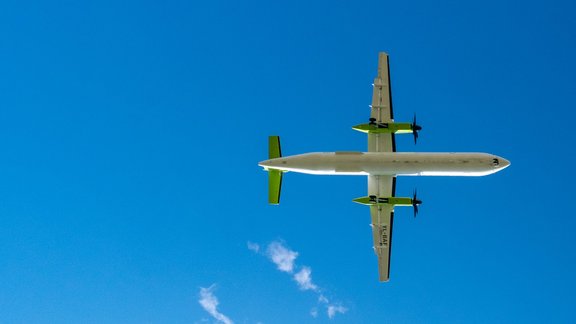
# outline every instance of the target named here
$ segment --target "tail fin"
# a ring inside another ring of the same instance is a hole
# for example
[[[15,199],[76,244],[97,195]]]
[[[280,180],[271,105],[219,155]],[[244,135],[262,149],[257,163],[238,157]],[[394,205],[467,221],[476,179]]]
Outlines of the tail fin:
[[[277,205],[280,201],[280,197],[282,181],[282,171],[273,169],[268,169],[269,177],[269,194],[268,198],[269,204]],[[279,136],[269,136],[269,159],[279,158],[282,156],[281,152]]]
[[[269,159],[271,159],[278,158],[282,156],[281,152],[279,136],[269,136]]]

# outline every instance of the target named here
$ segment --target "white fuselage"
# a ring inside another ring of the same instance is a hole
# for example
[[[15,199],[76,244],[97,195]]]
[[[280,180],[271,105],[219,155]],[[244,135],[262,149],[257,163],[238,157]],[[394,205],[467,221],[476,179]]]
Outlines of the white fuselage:
[[[483,176],[497,172],[509,166],[510,162],[503,158],[491,154],[481,153],[393,153],[368,152],[323,152],[296,155],[267,160],[258,164],[266,169],[275,169],[309,174],[332,175],[413,175],[436,176]]]

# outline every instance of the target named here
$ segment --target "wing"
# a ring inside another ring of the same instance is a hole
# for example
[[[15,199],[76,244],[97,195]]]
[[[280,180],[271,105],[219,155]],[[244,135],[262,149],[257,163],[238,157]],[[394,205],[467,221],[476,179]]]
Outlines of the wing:
[[[387,123],[393,121],[393,111],[391,93],[389,62],[389,56],[385,53],[379,53],[378,74],[374,81],[373,94],[370,117],[377,123]],[[379,133],[381,134],[368,133],[368,152],[396,152],[395,141],[395,135],[392,133]]]
[[[374,249],[378,259],[379,280],[384,282],[389,280],[392,237],[394,210],[394,206],[386,204],[370,205],[374,245]],[[380,197],[393,197],[395,194],[396,178],[392,176],[373,176],[371,174],[368,178],[368,194]]]

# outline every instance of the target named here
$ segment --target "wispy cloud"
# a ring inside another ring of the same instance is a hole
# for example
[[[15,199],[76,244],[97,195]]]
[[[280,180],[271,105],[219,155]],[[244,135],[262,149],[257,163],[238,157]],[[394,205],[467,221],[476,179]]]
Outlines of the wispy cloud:
[[[320,294],[318,298],[318,301],[321,303],[328,304],[329,302],[329,300],[322,294]]]
[[[260,247],[259,244],[248,241],[247,244],[248,249],[256,253],[258,253],[260,251]]]
[[[318,311],[316,307],[313,307],[310,312],[310,315],[315,318],[317,318],[318,314]]]
[[[330,302],[330,301],[324,294],[320,293],[318,298],[318,302],[325,305],[327,314],[327,316],[331,319],[338,313],[344,314],[349,310],[345,307],[344,307],[338,303],[336,304]]]
[[[327,314],[330,319],[331,319],[337,314],[335,313],[339,313],[343,314],[347,312],[347,308],[344,307],[340,305],[328,305],[327,308]]]
[[[303,266],[301,270],[295,274],[294,275],[294,279],[298,284],[299,288],[302,290],[311,290],[315,291],[319,288],[314,284],[312,283],[311,274],[311,270],[308,266]]]
[[[288,248],[283,241],[274,241],[267,246],[265,253],[260,253],[261,248],[257,243],[247,242],[248,249],[258,254],[264,255],[277,266],[278,270],[291,274],[300,289],[304,291],[309,290],[315,292],[318,296],[318,306],[325,308],[328,318],[332,319],[338,313],[343,314],[347,312],[347,308],[343,307],[338,303],[332,303],[325,295],[320,287],[313,283],[311,275],[312,269],[308,266],[297,266],[295,262],[299,253]],[[318,307],[313,307],[310,312],[311,317],[318,317]],[[296,268],[300,270],[295,272]]]
[[[268,245],[267,250],[267,255],[273,263],[275,263],[279,270],[285,272],[292,273],[294,268],[294,262],[298,255],[298,253],[287,248],[279,241],[274,241]]]
[[[217,308],[219,304],[217,297],[213,293],[214,288],[215,290],[215,285],[213,285],[207,288],[200,287],[200,297],[199,302],[202,307],[213,317],[220,322],[226,324],[233,324],[232,320],[223,314],[218,311]]]

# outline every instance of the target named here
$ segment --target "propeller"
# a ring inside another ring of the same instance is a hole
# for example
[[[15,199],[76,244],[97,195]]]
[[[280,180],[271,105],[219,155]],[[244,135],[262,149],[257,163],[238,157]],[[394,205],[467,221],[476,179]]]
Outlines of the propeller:
[[[415,145],[417,142],[418,136],[418,132],[423,129],[422,128],[422,127],[417,124],[416,119],[416,115],[414,115],[413,122],[411,126],[412,128],[414,139]]]
[[[412,205],[414,209],[414,219],[417,216],[418,212],[418,207],[421,203],[422,205],[422,201],[417,199],[417,192],[415,188],[412,201]]]

